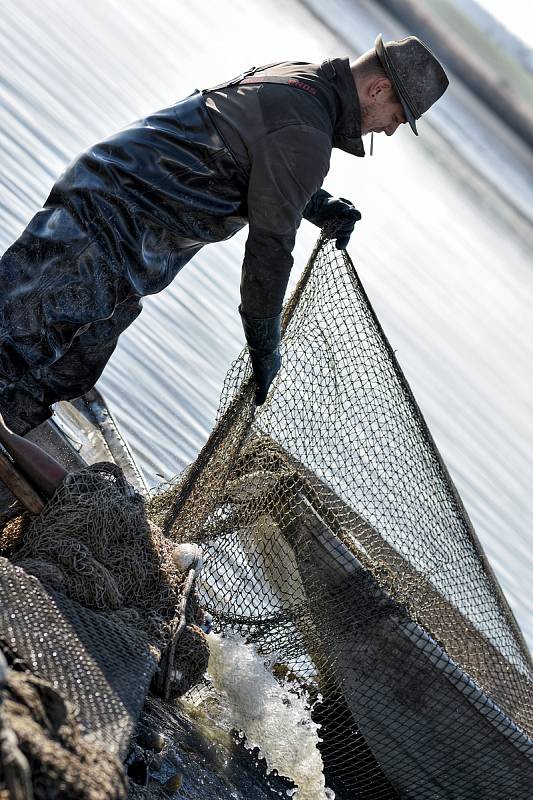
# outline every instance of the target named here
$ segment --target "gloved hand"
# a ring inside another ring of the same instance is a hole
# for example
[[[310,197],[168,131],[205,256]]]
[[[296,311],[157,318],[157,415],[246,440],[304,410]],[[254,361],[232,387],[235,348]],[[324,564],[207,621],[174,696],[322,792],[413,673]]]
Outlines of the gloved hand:
[[[248,347],[256,384],[255,402],[257,406],[262,405],[265,401],[269,388],[281,365],[281,356],[279,350],[279,345],[281,338],[281,314],[274,317],[261,319],[248,317],[239,306],[239,310]]]
[[[350,201],[343,198],[334,198],[326,191],[321,189],[313,195],[303,211],[303,217],[319,227],[323,228],[328,238],[336,238],[336,247],[340,249],[346,249],[356,222],[361,219],[361,214]]]

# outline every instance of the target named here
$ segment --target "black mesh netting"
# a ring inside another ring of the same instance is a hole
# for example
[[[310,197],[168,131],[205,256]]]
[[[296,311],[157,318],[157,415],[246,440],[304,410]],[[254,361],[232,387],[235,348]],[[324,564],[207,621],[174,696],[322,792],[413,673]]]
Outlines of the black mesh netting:
[[[201,540],[207,560],[199,594],[221,629],[237,630],[266,654],[275,652],[282,672],[316,698],[313,714],[322,725],[322,752],[328,783],[344,797],[476,800],[530,797],[533,774],[533,715],[529,653],[408,386],[347,254],[320,242],[284,314],[283,366],[266,403],[254,413],[248,356],[244,352],[227,377],[217,426],[195,463],[169,489],[154,500],[150,512],[167,533]]]
[[[327,781],[340,798],[439,800],[527,800],[533,784],[533,711],[529,654],[410,391],[346,253],[320,241],[284,314],[283,366],[265,405],[255,411],[250,366],[245,352],[228,374],[216,427],[195,463],[148,503],[131,491],[116,468],[100,466],[69,476],[38,519],[1,520],[0,573],[0,641],[12,671],[0,705],[0,748],[6,718],[31,762],[37,798],[122,798],[126,789],[120,763],[158,660],[182,692],[199,680],[207,663],[206,639],[197,627],[198,601],[183,605],[194,576],[177,572],[171,553],[177,541],[200,541],[206,561],[198,590],[200,603],[213,613],[218,629],[237,631],[275,660],[275,674],[309,696],[315,721],[321,723],[321,749]]]

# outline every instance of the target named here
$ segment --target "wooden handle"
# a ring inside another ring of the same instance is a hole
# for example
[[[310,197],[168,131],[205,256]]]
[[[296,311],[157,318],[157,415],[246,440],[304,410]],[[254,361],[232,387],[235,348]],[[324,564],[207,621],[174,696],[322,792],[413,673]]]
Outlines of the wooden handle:
[[[43,510],[45,503],[28,482],[18,471],[6,454],[0,451],[0,479],[29,512],[33,514],[38,514]]]

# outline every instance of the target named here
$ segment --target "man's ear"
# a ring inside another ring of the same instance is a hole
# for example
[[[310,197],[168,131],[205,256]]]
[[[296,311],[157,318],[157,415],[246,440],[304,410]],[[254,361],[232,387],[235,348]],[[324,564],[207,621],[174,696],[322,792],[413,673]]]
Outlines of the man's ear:
[[[392,87],[391,81],[384,77],[378,76],[371,81],[367,88],[368,99],[370,103],[379,102],[387,98]]]

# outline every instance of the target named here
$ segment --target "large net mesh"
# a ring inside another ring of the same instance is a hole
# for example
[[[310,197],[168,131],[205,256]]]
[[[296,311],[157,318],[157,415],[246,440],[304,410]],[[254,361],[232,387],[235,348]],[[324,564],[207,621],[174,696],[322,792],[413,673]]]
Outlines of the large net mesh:
[[[533,777],[533,712],[530,656],[411,393],[347,254],[320,240],[284,314],[283,366],[264,406],[254,409],[251,371],[246,352],[236,361],[226,380],[217,425],[196,461],[148,502],[132,491],[117,468],[99,465],[69,476],[39,517],[2,518],[0,530],[0,602],[0,642],[11,668],[0,716],[0,747],[4,717],[31,763],[36,798],[123,798],[126,786],[120,764],[157,665],[167,678],[151,684],[167,696],[183,693],[199,680],[208,662],[205,638],[197,626],[200,605],[212,612],[218,630],[239,632],[274,664],[275,674],[311,700],[314,719],[321,724],[321,749],[327,781],[340,798],[493,800],[529,798]],[[201,542],[205,562],[196,597],[189,593],[194,575],[177,570],[171,552],[178,542]]]
[[[207,561],[199,593],[221,630],[237,630],[266,654],[274,653],[284,672],[317,698],[313,714],[323,724],[321,748],[329,784],[342,796],[372,798],[528,798],[533,774],[531,667],[529,654],[411,392],[347,254],[320,241],[284,314],[283,367],[265,405],[254,413],[249,362],[245,351],[227,376],[217,426],[199,456],[175,484],[153,501],[150,512],[168,536],[186,535],[203,543]]]

